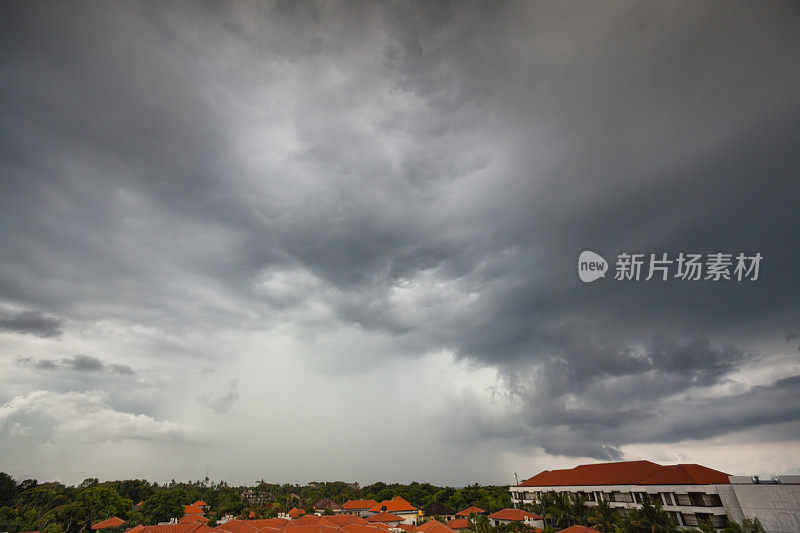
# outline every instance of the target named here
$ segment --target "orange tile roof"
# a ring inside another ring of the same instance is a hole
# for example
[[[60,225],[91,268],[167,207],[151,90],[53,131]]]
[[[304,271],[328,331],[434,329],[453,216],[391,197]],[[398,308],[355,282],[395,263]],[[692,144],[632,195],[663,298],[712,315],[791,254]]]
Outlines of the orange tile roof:
[[[199,515],[185,515],[178,520],[178,523],[205,523],[209,521],[209,519],[203,516]]]
[[[286,519],[274,517],[275,518],[261,519],[257,519],[249,520],[245,521],[246,524],[252,526],[257,529],[266,527],[277,528],[279,529],[287,525],[292,523],[292,521]]]
[[[203,510],[198,506],[194,504],[189,505],[185,506],[184,511],[185,514],[203,514]]]
[[[370,511],[376,513],[383,511],[382,507],[386,507],[385,512],[394,513],[408,511],[416,511],[418,510],[406,500],[401,497],[397,496],[395,498],[378,503],[371,508]]]
[[[548,486],[628,485],[693,484],[729,484],[728,474],[695,464],[684,464],[664,466],[648,461],[628,461],[622,462],[582,465],[569,469],[550,471],[546,470],[524,481],[521,486],[531,487]]]
[[[365,509],[369,509],[378,504],[377,500],[373,500],[351,500],[346,502],[341,506],[345,509],[352,510]]]
[[[125,531],[124,533],[139,533],[143,530],[144,526],[140,525],[138,525]]]
[[[359,524],[363,525],[368,524],[367,520],[356,515],[348,514],[340,514],[336,515],[331,515],[323,517],[325,520],[332,523],[337,526],[340,527],[351,524]]]
[[[186,523],[182,524],[168,524],[144,526],[139,530],[133,528],[127,532],[136,533],[207,533],[211,531],[211,528],[204,524],[198,523]]]
[[[256,533],[286,533],[286,530],[281,528],[269,526],[265,526],[256,530]]]
[[[475,506],[472,506],[456,513],[455,515],[458,516],[462,516],[469,517],[471,513],[481,514],[486,513],[486,511],[482,509]]]
[[[365,519],[369,522],[403,522],[404,518],[395,514],[388,512],[379,512],[379,513],[369,516]]]
[[[368,525],[354,524],[350,524],[340,528],[347,533],[382,533],[390,528],[386,524],[380,523],[373,523]]]
[[[452,519],[447,522],[447,526],[453,529],[464,529],[469,527],[469,519]]]
[[[203,500],[199,500],[195,502],[191,505],[195,505],[201,507],[207,506],[206,502],[203,501]]]
[[[120,526],[125,523],[125,521],[115,516],[99,522],[91,526],[91,530],[96,530],[103,529],[111,527],[116,527]]]
[[[291,521],[291,525],[318,525],[335,526],[334,523],[327,520],[327,517],[323,517],[315,515],[306,514]]]
[[[288,525],[282,530],[286,533],[342,533],[342,529],[331,525],[318,524],[306,525],[295,525]]]
[[[395,527],[403,530],[409,533],[413,533],[417,532],[417,529],[411,524],[410,524],[401,523],[396,526]]]
[[[253,533],[259,528],[251,522],[257,522],[255,521],[245,521],[237,519],[234,519],[219,525],[215,527],[212,531],[222,531],[232,533]]]
[[[519,509],[504,509],[489,515],[489,518],[496,520],[523,521],[525,518],[538,519],[542,519],[538,515]]]
[[[288,514],[291,518],[295,519],[307,513],[302,509],[300,509],[295,507],[290,510]]]
[[[431,520],[417,527],[417,531],[424,533],[455,533],[452,528],[436,520]]]

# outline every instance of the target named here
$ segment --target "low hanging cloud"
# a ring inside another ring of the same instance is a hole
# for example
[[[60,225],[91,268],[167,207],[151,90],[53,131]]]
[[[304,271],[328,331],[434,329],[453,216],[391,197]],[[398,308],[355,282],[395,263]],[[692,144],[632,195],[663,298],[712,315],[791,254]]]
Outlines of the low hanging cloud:
[[[122,364],[108,364],[96,357],[82,354],[76,354],[76,355],[58,360],[48,359],[37,359],[32,357],[18,356],[16,360],[18,366],[27,367],[42,370],[57,370],[77,372],[106,372],[114,374],[131,375],[137,374],[134,369],[128,365]]]
[[[234,404],[239,400],[238,384],[238,380],[232,380],[223,387],[219,389],[211,390],[199,398],[201,402],[212,410],[215,414],[226,414],[232,412]]]
[[[766,442],[785,424],[800,430],[800,407],[793,399],[800,395],[800,375],[786,377],[764,385],[753,386],[734,379],[734,374],[747,364],[757,363],[764,356],[731,346],[717,346],[702,338],[680,343],[666,336],[657,336],[644,346],[637,347],[599,341],[583,328],[561,328],[547,336],[552,343],[547,355],[531,368],[526,365],[504,373],[506,402],[499,417],[495,405],[489,409],[468,398],[463,411],[471,413],[469,424],[460,423],[451,430],[462,438],[497,439],[523,447],[534,446],[554,455],[589,457],[601,460],[618,460],[624,458],[620,447],[633,443],[668,443],[695,439],[700,440],[741,431],[756,430]]]
[[[91,391],[59,393],[41,390],[17,397],[0,406],[0,428],[13,428],[18,433],[41,443],[51,440],[75,443],[91,443],[109,441],[135,440],[176,442],[197,440],[199,436],[195,429],[187,425],[156,419],[146,414],[136,414],[117,410],[110,404],[108,395],[101,391]]]
[[[63,320],[47,315],[38,311],[19,311],[21,312],[0,317],[0,330],[10,332],[34,335],[40,337],[55,337],[61,335],[63,331]]]

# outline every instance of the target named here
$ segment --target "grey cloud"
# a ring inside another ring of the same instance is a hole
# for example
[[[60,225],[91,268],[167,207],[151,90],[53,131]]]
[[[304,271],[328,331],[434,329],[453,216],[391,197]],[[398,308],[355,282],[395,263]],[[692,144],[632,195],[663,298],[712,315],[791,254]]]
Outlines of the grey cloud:
[[[758,362],[763,356],[733,347],[718,347],[701,338],[681,343],[660,335],[641,348],[599,345],[586,338],[585,331],[575,334],[580,343],[561,332],[557,336],[568,349],[579,348],[571,353],[563,349],[540,363],[533,376],[507,375],[508,386],[519,409],[510,414],[514,421],[475,409],[472,429],[461,429],[474,438],[499,438],[525,446],[541,447],[549,454],[587,456],[603,460],[621,458],[620,446],[633,443],[672,442],[688,439],[703,439],[740,431],[788,423],[800,426],[800,410],[791,398],[800,392],[800,378],[795,376],[779,380],[769,385],[752,387],[732,379],[731,374],[744,364]],[[702,392],[713,386],[723,386],[722,390],[709,395]]]
[[[210,408],[215,414],[226,414],[232,412],[234,404],[238,401],[239,397],[237,380],[233,380],[220,390],[213,391],[201,397],[200,399],[202,403]]]
[[[290,322],[303,338],[348,326],[393,340],[392,354],[422,354],[448,349],[463,359],[500,369],[507,391],[529,406],[530,417],[505,429],[476,419],[476,436],[501,435],[557,453],[616,458],[627,441],[671,438],[647,425],[682,393],[721,385],[761,355],[756,349],[797,326],[800,211],[796,207],[800,108],[799,13],[792,4],[674,2],[666,4],[479,3],[215,4],[35,4],[3,9],[0,60],[4,113],[0,114],[4,169],[0,199],[1,300],[80,321],[111,320],[171,335],[226,328],[248,332]],[[657,282],[580,284],[574,258],[587,247],[611,257],[620,252],[761,252],[765,257],[761,279],[753,283]],[[27,366],[130,374],[132,368],[74,357],[63,361],[33,360]],[[722,434],[736,425],[731,416],[703,431],[682,408],[669,422],[679,436]],[[234,383],[203,399],[214,412],[229,413],[239,396]],[[751,399],[727,394],[731,403],[765,402],[781,393],[766,388]],[[61,322],[26,329],[57,334]],[[723,406],[694,400],[699,412]],[[279,281],[259,291],[266,273]],[[789,408],[764,420],[794,417]],[[346,368],[346,361],[332,361],[323,368]]]
[[[54,337],[60,335],[63,329],[63,321],[59,319],[46,315],[38,311],[22,311],[10,316],[0,318],[0,330],[30,334],[41,337]]]
[[[17,356],[16,361],[18,366],[28,367],[45,370],[58,370],[85,373],[107,372],[128,375],[135,375],[136,373],[130,366],[122,364],[107,364],[97,357],[80,354],[58,360],[46,359],[38,359],[31,357],[21,356]]]

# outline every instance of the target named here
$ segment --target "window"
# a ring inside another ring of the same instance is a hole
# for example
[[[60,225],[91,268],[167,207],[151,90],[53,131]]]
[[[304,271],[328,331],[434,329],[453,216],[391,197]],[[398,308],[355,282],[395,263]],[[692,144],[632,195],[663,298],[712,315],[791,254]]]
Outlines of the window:
[[[692,504],[691,500],[688,494],[675,494],[676,499],[677,501],[677,505],[684,506],[691,506]]]
[[[633,496],[629,493],[615,492],[612,493],[612,501],[616,502],[629,503],[633,503]]]
[[[710,507],[721,507],[722,503],[720,498],[718,494],[703,494],[703,502],[705,506]]]
[[[697,518],[697,516],[693,514],[681,513],[681,516],[683,521],[685,525],[691,526],[695,526],[699,525]]]
[[[679,526],[681,525],[679,517],[679,513],[678,513],[674,511],[671,511],[668,513],[671,521],[674,525]]]
[[[728,523],[727,515],[711,515],[711,523],[714,527],[719,529],[722,528],[727,527]]]
[[[663,505],[674,505],[673,501],[672,494],[667,492],[662,492],[664,493],[660,493]]]

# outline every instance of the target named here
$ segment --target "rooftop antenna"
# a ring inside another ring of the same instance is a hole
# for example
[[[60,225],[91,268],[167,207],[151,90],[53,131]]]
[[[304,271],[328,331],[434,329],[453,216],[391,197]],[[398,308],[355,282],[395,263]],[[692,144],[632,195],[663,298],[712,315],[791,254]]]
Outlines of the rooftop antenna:
[[[517,486],[519,486],[519,481],[518,476],[516,472],[514,472],[515,479],[516,485]]]

